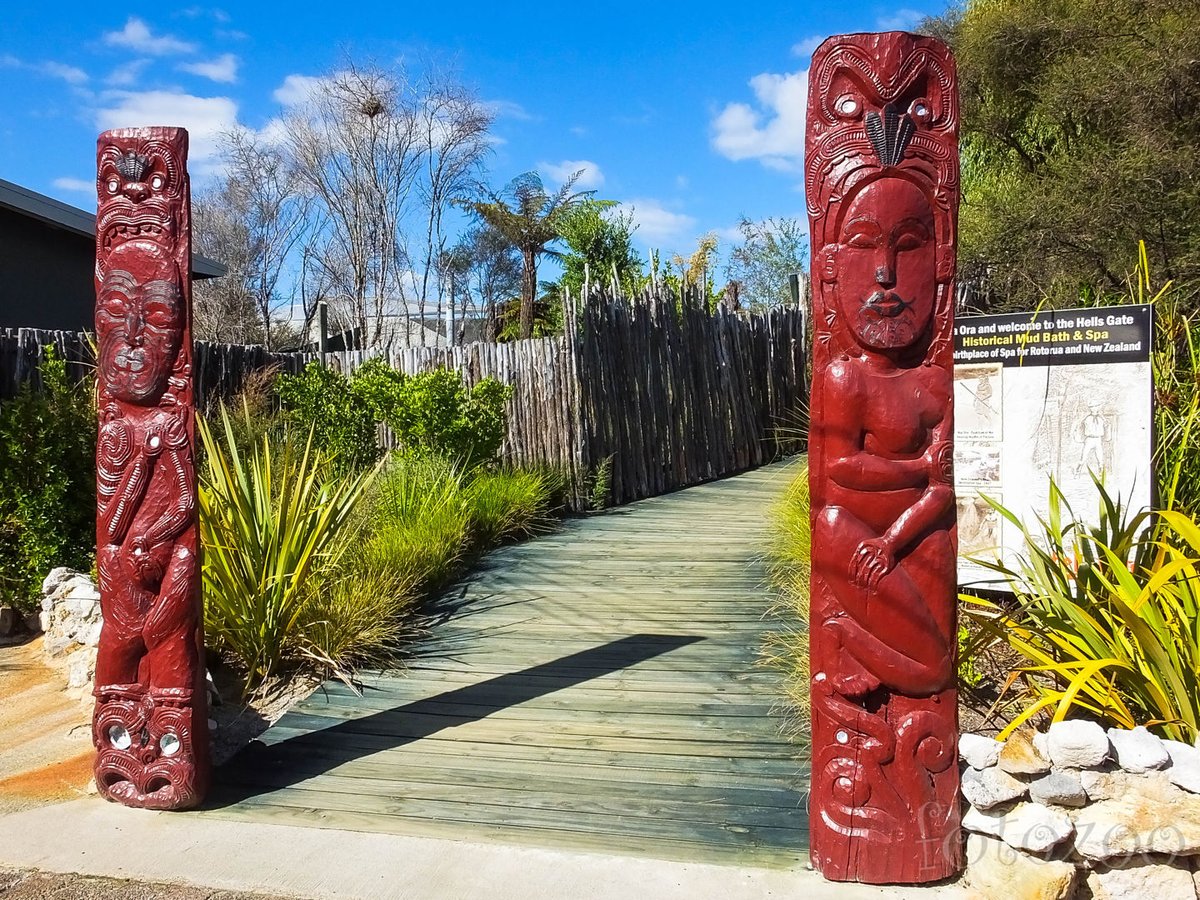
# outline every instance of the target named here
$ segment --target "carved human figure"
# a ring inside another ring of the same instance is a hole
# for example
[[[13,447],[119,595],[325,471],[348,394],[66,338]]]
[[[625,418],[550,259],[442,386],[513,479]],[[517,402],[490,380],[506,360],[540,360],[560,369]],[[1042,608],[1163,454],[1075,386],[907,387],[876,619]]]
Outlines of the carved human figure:
[[[955,503],[952,474],[951,300],[953,293],[957,106],[950,53],[933,39],[891,33],[830,38],[813,56],[805,179],[814,245],[814,310],[816,321],[810,460],[813,527],[811,629],[813,745],[811,836],[813,864],[830,879],[878,882],[920,882],[943,878],[959,869],[954,663],[955,641]]]
[[[821,385],[826,397],[822,429],[827,481],[824,506],[814,519],[813,564],[836,592],[845,614],[831,618],[826,626],[836,635],[844,654],[842,670],[834,676],[834,687],[847,697],[863,697],[882,685],[903,693],[928,694],[946,687],[951,673],[952,606],[937,602],[931,607],[917,582],[937,576],[941,591],[954,589],[954,554],[946,524],[954,505],[950,411],[952,381],[950,372],[935,365],[905,365],[912,348],[930,330],[936,286],[932,212],[926,196],[907,179],[885,178],[871,182],[850,201],[839,236],[832,290],[837,308],[859,345],[858,355],[844,355],[830,362]]]
[[[100,420],[97,450],[97,565],[104,621],[96,666],[96,710],[92,734],[97,748],[96,781],[103,795],[128,805],[166,809],[194,806],[202,797],[207,777],[207,720],[201,659],[196,482],[193,455],[189,288],[190,251],[185,170],[186,134],[179,129],[142,129],[107,133],[100,138],[96,321]]]

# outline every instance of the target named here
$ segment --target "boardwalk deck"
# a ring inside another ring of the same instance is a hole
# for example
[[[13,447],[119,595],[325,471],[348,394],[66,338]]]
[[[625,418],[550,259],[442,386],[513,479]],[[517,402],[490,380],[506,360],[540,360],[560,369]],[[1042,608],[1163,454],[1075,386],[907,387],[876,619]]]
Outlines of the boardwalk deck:
[[[781,732],[779,677],[756,663],[771,600],[758,557],[765,547],[766,513],[796,469],[786,463],[567,523],[551,535],[494,553],[458,590],[455,612],[403,674],[367,677],[362,698],[333,682],[302,703],[263,736],[265,747],[247,753],[220,772],[221,785],[209,814],[276,822],[640,854],[673,859],[792,865],[805,857],[807,765]]]

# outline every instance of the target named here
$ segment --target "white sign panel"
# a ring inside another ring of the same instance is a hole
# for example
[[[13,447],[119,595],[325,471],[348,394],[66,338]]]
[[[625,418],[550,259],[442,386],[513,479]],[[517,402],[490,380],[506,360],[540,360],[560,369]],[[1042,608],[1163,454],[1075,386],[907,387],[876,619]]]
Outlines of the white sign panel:
[[[1151,504],[1152,383],[1150,357],[1152,309],[1143,305],[958,318],[955,325],[955,476],[958,509],[959,581],[963,586],[1005,588],[997,574],[970,561],[969,557],[1000,558],[1013,567],[1024,543],[1020,531],[991,508],[984,495],[1014,512],[1035,535],[1040,531],[1036,516],[1047,516],[1050,479],[1057,484],[1076,516],[1091,524],[1097,520],[1099,498],[1091,477],[1093,473],[1133,511]]]

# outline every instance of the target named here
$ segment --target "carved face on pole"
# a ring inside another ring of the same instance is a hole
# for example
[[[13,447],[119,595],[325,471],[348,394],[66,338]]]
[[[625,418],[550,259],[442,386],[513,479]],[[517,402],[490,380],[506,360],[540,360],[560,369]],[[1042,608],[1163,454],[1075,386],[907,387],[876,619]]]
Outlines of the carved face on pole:
[[[107,392],[117,399],[139,405],[155,405],[165,391],[181,344],[185,315],[180,278],[175,261],[160,244],[145,240],[130,240],[120,245],[108,256],[108,268],[100,287],[96,312],[96,321],[101,367],[105,373]]]
[[[833,269],[835,289],[841,311],[856,340],[867,349],[886,352],[910,347],[929,330],[937,288],[936,247],[933,210],[923,191],[905,178],[889,177],[871,181],[849,201],[837,239]]]

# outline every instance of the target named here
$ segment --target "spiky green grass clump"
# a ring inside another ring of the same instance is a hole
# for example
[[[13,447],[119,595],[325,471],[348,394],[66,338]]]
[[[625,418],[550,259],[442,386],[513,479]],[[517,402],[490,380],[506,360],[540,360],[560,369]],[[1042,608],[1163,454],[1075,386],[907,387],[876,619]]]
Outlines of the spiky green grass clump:
[[[781,670],[784,675],[790,712],[791,729],[798,735],[807,731],[809,719],[809,590],[811,543],[808,467],[806,461],[797,470],[783,498],[771,512],[772,534],[768,557],[769,580],[779,597],[775,613],[782,626],[768,633],[763,648],[763,661]]]

